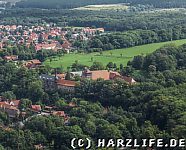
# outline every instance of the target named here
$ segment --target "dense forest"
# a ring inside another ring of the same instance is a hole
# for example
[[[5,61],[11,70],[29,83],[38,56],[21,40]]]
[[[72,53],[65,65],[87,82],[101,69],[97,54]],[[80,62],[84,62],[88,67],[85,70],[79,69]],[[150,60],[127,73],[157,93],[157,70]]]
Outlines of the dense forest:
[[[146,5],[144,4],[149,4],[159,8],[173,8],[182,7],[186,7],[186,2],[183,0],[155,0],[157,1],[153,0],[144,0],[146,1],[142,0],[129,0],[130,3],[135,4],[142,4]]]
[[[145,5],[147,4],[155,6],[155,7],[166,8],[186,7],[186,2],[183,0],[168,0],[164,1],[160,0],[153,1],[155,0],[145,0],[147,1],[141,0],[77,0],[79,1],[73,0],[67,0],[69,1],[61,0],[52,0],[54,1],[46,0],[25,0],[27,1],[22,1],[17,3],[16,5],[17,7],[26,8],[48,8],[46,9],[55,8],[61,8],[66,9],[79,7],[89,5],[107,4],[127,3],[131,3],[133,5],[139,4],[143,4]]]
[[[29,0],[27,1],[22,1],[17,3],[16,6],[24,8],[61,8],[66,9],[78,7],[82,6],[91,5],[100,4],[104,4],[121,3],[126,2],[126,0],[113,0],[115,1],[111,0],[77,0],[79,1],[73,0],[67,0],[69,1],[61,0],[52,0],[54,1],[46,0]]]
[[[181,39],[185,39],[186,37],[186,28],[184,27],[182,28],[181,26],[177,26],[174,28],[170,28],[166,30],[165,29],[157,30],[136,30],[124,32],[121,32],[109,34],[94,37],[93,39],[86,44],[83,42],[77,41],[73,44],[79,48],[83,48],[90,52],[93,52],[90,50],[98,50],[96,51],[108,50],[124,48],[131,47],[139,45],[147,44],[152,43],[162,42],[176,40]]]
[[[1,12],[0,20],[4,24],[15,24],[19,25],[20,24],[30,26],[34,24],[39,25],[49,23],[54,23],[58,26],[62,26],[93,27],[103,27],[107,31],[124,31],[140,29],[146,30],[146,29],[150,30],[167,29],[172,28],[176,26],[185,26],[186,22],[185,14],[186,10],[174,11],[164,11],[166,12],[156,11],[158,12],[151,11],[148,13],[141,10],[136,12],[112,11],[89,11],[67,10],[53,10],[31,9],[9,9]]]

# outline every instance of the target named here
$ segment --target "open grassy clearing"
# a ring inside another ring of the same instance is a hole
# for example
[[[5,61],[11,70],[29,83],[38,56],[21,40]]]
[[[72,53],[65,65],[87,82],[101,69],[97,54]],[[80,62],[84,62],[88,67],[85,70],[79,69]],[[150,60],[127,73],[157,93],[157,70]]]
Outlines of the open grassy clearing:
[[[100,53],[78,54],[80,53],[74,54],[76,53],[70,54],[65,54],[65,56],[55,58],[54,57],[50,63],[50,59],[49,59],[43,63],[50,66],[54,68],[61,67],[62,67],[65,69],[70,66],[76,61],[77,61],[81,64],[88,65],[86,66],[91,66],[94,61],[100,62],[106,65],[110,62],[116,63],[119,67],[120,64],[122,64],[126,66],[128,61],[132,60],[134,56],[141,55],[145,55],[149,54],[153,52],[164,45],[167,44],[173,43],[177,45],[181,45],[185,43],[186,43],[186,39],[182,39],[184,40],[180,40],[168,42],[156,43],[139,46],[131,47],[132,48],[118,49],[116,50],[104,51],[101,56]]]
[[[129,7],[124,4],[106,4],[104,5],[90,5],[82,7],[74,8],[74,10],[90,10],[94,11],[107,10],[124,10],[129,9],[127,8]]]

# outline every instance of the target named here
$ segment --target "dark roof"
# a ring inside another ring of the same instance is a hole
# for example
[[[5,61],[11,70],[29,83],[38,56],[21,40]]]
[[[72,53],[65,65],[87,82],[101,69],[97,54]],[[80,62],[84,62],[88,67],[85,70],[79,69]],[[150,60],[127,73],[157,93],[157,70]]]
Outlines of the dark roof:
[[[40,79],[45,80],[55,81],[56,79],[56,77],[51,75],[43,74],[41,76],[40,74]],[[58,80],[58,77],[57,78]]]

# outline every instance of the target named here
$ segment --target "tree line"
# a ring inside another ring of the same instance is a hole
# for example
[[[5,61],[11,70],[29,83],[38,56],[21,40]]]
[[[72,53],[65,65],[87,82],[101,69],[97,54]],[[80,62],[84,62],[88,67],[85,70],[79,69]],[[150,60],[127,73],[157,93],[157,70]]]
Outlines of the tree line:
[[[25,1],[21,1],[17,3],[16,4],[17,7],[26,8],[36,8],[55,9],[60,9],[58,8],[68,9],[85,6],[88,5],[108,4],[127,3],[134,5],[140,4],[147,5],[147,4],[152,5],[155,7],[162,8],[173,8],[182,7],[180,8],[186,7],[186,2],[183,0],[168,0],[164,1],[160,0],[155,1],[151,0],[77,0],[79,1],[71,0],[67,1],[63,0],[55,0],[51,2],[52,1],[46,0],[27,0]]]
[[[185,39],[186,37],[186,29],[185,27],[177,26],[172,28],[167,29],[153,30],[136,30],[124,32],[111,33],[97,36],[92,38],[90,41],[86,42],[79,40],[75,41],[73,45],[78,48],[81,49],[85,49],[85,51],[90,52],[106,50],[110,50],[114,49],[125,48],[146,44],[161,42],[176,40],[181,39]]]

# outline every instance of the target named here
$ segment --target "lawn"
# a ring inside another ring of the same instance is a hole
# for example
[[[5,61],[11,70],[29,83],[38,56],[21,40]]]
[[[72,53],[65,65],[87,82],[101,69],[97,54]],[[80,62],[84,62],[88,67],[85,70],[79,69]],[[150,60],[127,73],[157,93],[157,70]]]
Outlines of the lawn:
[[[132,60],[134,56],[141,55],[141,54],[145,55],[149,54],[166,44],[173,43],[174,43],[177,45],[181,45],[185,43],[186,43],[186,39],[182,40],[180,40],[169,42],[156,43],[139,46],[129,48],[112,50],[108,51],[104,51],[102,55],[100,55],[100,53],[79,54],[74,54],[76,53],[70,54],[64,54],[66,55],[58,58],[53,58],[52,62],[49,61],[49,59],[43,63],[50,66],[53,68],[62,67],[65,69],[70,66],[76,61],[77,61],[81,64],[88,65],[86,66],[91,66],[94,61],[101,62],[106,66],[109,62],[111,62],[115,63],[119,66],[121,64],[125,65],[126,66],[128,61]]]

